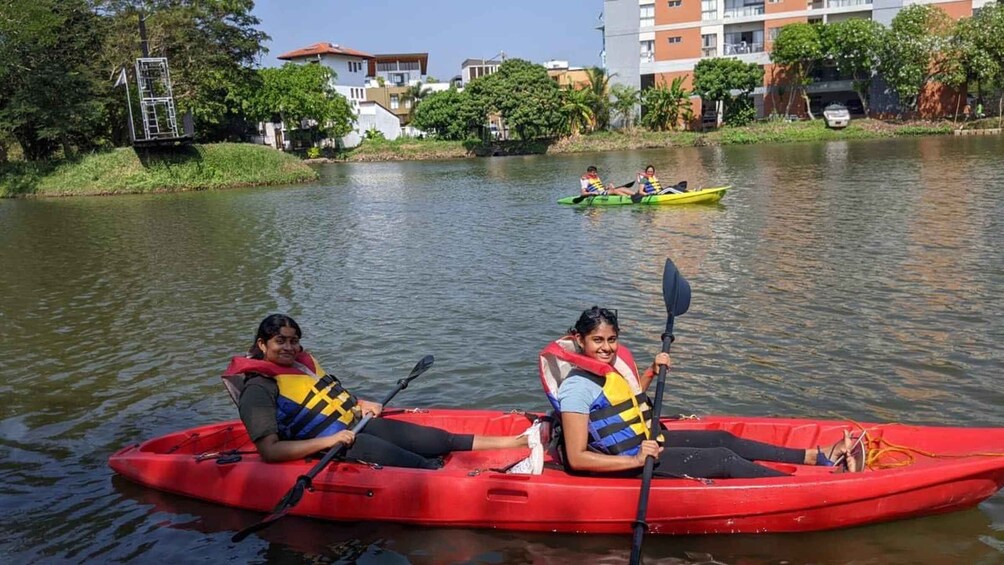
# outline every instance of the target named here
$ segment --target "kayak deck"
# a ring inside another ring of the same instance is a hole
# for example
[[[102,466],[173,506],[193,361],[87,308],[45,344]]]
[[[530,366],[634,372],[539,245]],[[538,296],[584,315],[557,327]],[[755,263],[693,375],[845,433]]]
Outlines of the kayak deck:
[[[510,475],[495,470],[523,458],[528,449],[451,453],[440,470],[401,469],[344,462],[333,463],[315,477],[314,488],[291,513],[329,520],[389,521],[424,525],[530,531],[597,533],[629,533],[635,516],[640,479],[570,476],[548,459],[543,475]],[[648,517],[652,534],[686,534],[788,532],[823,530],[951,511],[975,505],[1004,487],[1004,457],[983,456],[934,458],[919,456],[911,466],[858,473],[831,473],[833,468],[767,463],[791,476],[761,479],[717,479],[711,484],[685,479],[659,479],[652,481]],[[111,457],[110,466],[121,475],[143,485],[228,506],[266,512],[316,460],[267,464],[256,453],[240,421],[234,421],[177,432],[120,450]],[[798,448],[832,444],[851,426],[845,422],[792,419],[711,417],[699,420],[665,420],[670,429],[726,430],[742,437]],[[1004,450],[1004,429],[933,428],[887,424],[864,424],[872,438],[947,456]],[[506,412],[469,410],[390,411],[384,416],[444,428],[456,433],[513,435],[530,425],[526,416]],[[241,461],[220,464],[211,459],[196,461],[199,455],[228,450],[242,450]]]
[[[632,201],[631,196],[621,195],[611,195],[589,196],[577,202],[573,201],[579,196],[570,196],[558,200],[558,204],[585,206],[652,205],[672,205],[706,203],[714,203],[720,200],[731,186],[722,186],[702,189],[678,194],[665,194],[645,196],[636,203]]]

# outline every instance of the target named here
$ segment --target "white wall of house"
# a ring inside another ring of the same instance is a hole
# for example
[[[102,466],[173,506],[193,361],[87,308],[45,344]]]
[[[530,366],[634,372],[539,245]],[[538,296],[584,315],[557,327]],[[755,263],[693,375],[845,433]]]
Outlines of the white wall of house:
[[[394,114],[379,104],[373,101],[366,101],[359,104],[356,131],[342,138],[341,142],[346,147],[354,147],[360,144],[367,130],[374,128],[381,132],[387,140],[394,140],[401,136],[401,128],[400,119]]]
[[[359,123],[361,105],[366,101],[366,84],[367,62],[365,58],[342,55],[325,54],[320,56],[315,55],[294,59],[294,62],[309,64],[321,64],[335,72],[334,90],[343,96],[348,100],[354,111],[357,122],[355,126],[355,131],[340,139],[340,143],[346,147],[353,147],[359,144],[362,138],[361,132],[365,132],[368,127],[362,127]]]

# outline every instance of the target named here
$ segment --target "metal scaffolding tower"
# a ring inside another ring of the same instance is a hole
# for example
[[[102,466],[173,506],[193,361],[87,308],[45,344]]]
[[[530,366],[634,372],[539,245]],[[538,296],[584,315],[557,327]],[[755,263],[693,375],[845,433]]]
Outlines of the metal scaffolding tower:
[[[137,142],[145,142],[163,140],[177,140],[184,137],[179,129],[168,67],[167,59],[162,57],[147,57],[137,59],[135,64],[143,133],[143,138],[137,137]]]

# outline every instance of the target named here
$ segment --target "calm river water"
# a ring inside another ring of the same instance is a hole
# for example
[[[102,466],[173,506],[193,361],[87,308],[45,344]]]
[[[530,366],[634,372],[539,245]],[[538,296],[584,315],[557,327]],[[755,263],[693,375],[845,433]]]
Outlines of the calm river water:
[[[395,400],[400,405],[543,409],[546,403],[536,373],[536,353],[594,303],[620,310],[623,339],[645,363],[657,349],[664,316],[659,283],[664,258],[670,255],[694,287],[692,310],[677,320],[674,365],[664,412],[813,416],[968,426],[1004,426],[1004,136],[692,149],[431,162],[329,165],[314,185],[183,194],[0,202],[0,508],[3,514],[0,549],[4,562],[154,562],[615,563],[627,561],[629,538],[522,534],[370,524],[346,525],[290,518],[236,546],[228,537],[259,516],[154,492],[113,477],[105,461],[120,446],[167,432],[237,416],[217,377],[230,357],[247,349],[259,319],[274,311],[291,313],[305,330],[305,344],[362,396],[379,397],[424,354],[436,355],[436,367]],[[801,563],[1004,563],[1004,493],[975,508],[950,515],[812,535],[645,538],[648,562]],[[721,206],[576,210],[556,205],[556,198],[577,191],[577,178],[589,163],[618,184],[651,162],[668,182],[687,178],[691,187],[733,184]]]

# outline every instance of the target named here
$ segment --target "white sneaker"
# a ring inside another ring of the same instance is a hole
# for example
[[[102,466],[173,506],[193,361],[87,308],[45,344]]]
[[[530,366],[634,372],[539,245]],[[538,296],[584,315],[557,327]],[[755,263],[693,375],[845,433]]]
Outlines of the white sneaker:
[[[544,450],[541,440],[541,420],[537,420],[524,432],[519,436],[527,436],[529,447],[531,451],[529,456],[518,462],[509,469],[507,473],[514,474],[527,474],[538,475],[542,473],[543,467]]]

